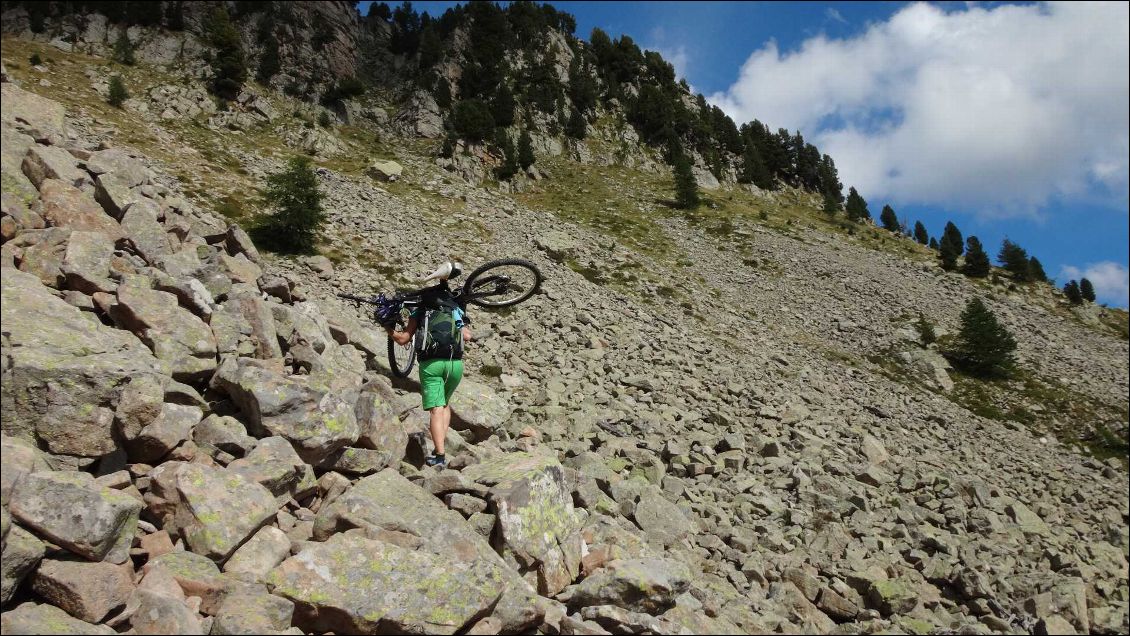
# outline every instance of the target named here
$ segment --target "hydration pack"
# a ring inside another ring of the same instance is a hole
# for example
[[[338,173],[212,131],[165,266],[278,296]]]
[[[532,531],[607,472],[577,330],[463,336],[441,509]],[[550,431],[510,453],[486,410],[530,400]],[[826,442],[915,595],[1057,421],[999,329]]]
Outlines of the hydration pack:
[[[461,359],[463,352],[461,309],[453,299],[437,299],[433,306],[424,311],[422,320],[418,320],[418,330],[422,336],[417,339],[417,352],[421,360],[438,359]]]

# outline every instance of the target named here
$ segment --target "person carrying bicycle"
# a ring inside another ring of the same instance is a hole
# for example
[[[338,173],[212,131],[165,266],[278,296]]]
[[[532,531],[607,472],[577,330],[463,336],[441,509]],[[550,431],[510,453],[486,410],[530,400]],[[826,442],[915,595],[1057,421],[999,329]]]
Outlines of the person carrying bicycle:
[[[470,319],[446,283],[447,279],[458,276],[461,268],[459,263],[450,262],[444,264],[424,281],[439,279],[441,283],[411,315],[404,330],[396,331],[390,326],[385,327],[388,334],[398,345],[406,346],[416,340],[422,408],[430,412],[429,427],[434,446],[434,454],[425,461],[428,466],[444,466],[446,462],[444,443],[451,419],[450,400],[463,376],[463,346],[471,340]],[[418,331],[421,338],[415,339]]]

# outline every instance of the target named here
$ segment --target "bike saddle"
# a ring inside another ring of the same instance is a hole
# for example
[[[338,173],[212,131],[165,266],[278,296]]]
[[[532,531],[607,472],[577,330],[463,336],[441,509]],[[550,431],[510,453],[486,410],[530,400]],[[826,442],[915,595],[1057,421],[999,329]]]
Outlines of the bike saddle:
[[[439,280],[443,281],[458,277],[461,274],[462,266],[459,262],[449,261],[443,264],[431,274],[421,280],[425,283],[434,280]]]

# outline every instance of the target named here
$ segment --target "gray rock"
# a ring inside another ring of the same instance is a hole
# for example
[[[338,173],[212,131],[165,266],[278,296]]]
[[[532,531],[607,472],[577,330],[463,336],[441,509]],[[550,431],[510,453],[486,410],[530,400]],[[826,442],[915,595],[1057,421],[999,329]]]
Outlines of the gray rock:
[[[553,456],[518,452],[510,453],[468,467],[462,472],[465,477],[490,487],[490,511],[497,516],[501,539],[501,547],[504,558],[512,559],[524,569],[537,569],[539,593],[549,596],[556,594],[578,576],[581,548],[578,520],[574,510],[570,488],[566,487],[562,465]]]
[[[26,576],[33,571],[45,554],[46,546],[33,535],[17,525],[10,525],[10,529],[6,535],[2,554],[0,560],[0,604],[7,605]]]
[[[16,483],[12,493],[11,513],[19,522],[73,553],[95,561],[105,560],[114,563],[121,563],[127,560],[142,503],[129,495],[117,490],[97,486],[89,474],[76,472],[40,472],[27,475]]]
[[[452,559],[426,551],[415,551],[349,534],[337,534],[324,543],[312,544],[273,570],[267,579],[275,593],[295,602],[303,611],[296,612],[295,623],[305,631],[333,631],[339,633],[371,633],[382,630],[400,633],[425,633],[452,634],[466,627],[490,610],[504,591],[501,567],[493,561]]]
[[[180,462],[165,462],[150,473],[151,487],[146,496],[146,503],[151,513],[162,520],[161,527],[183,538],[190,550],[218,562],[224,561],[248,538],[274,517],[277,507],[274,496],[266,488],[234,471]]]
[[[250,539],[234,553],[224,566],[224,572],[236,575],[245,575],[253,581],[260,581],[274,568],[282,562],[290,553],[291,541],[282,531],[273,526],[266,526],[261,529]]]
[[[14,609],[0,614],[0,623],[4,634],[12,634],[93,635],[104,634],[111,635],[116,633],[112,628],[102,625],[94,625],[72,617],[61,609],[50,605],[25,602]]]
[[[32,589],[43,598],[76,618],[91,623],[99,623],[113,610],[126,604],[134,588],[131,566],[99,562],[67,561],[50,559],[42,562],[32,579]]]
[[[580,583],[565,592],[568,606],[576,608],[598,605],[613,605],[631,611],[659,614],[673,604],[676,598],[690,587],[691,573],[684,564],[666,559],[613,560],[604,568],[586,578]]]
[[[308,463],[317,464],[331,457],[335,451],[356,441],[360,432],[351,404],[345,402],[340,394],[308,378],[297,376],[285,376],[254,360],[227,358],[213,377],[213,383],[224,390],[241,409],[252,434],[269,434],[284,437],[293,445],[301,458]]]

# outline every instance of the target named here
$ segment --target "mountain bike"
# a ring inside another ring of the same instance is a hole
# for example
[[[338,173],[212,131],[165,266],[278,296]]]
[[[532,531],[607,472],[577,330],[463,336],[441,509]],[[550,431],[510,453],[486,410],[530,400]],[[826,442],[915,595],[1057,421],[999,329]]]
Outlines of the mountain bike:
[[[500,259],[488,262],[473,270],[457,293],[452,291],[448,281],[461,275],[461,265],[454,262],[447,262],[423,280],[439,280],[435,285],[415,290],[399,290],[390,297],[382,293],[375,296],[362,296],[339,293],[338,297],[351,301],[359,306],[363,303],[375,305],[373,320],[383,327],[390,327],[395,331],[405,331],[410,319],[418,310],[432,307],[438,298],[453,298],[463,310],[468,304],[490,309],[514,306],[528,299],[539,290],[543,279],[542,274],[534,264],[524,259]],[[416,359],[416,353],[423,337],[422,330],[418,329],[413,342],[399,346],[392,337],[388,336],[388,359],[393,375],[402,378],[409,376]]]

